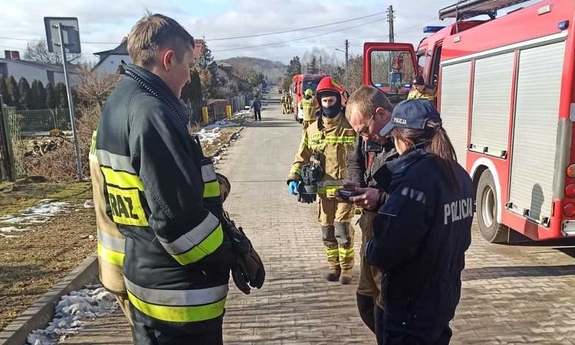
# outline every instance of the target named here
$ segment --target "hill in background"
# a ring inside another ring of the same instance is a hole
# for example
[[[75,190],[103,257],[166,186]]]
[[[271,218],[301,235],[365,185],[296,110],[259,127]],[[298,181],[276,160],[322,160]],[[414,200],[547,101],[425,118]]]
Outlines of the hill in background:
[[[251,57],[236,57],[223,60],[219,60],[219,62],[224,62],[232,65],[233,66],[243,65],[244,66],[252,69],[259,73],[263,74],[267,77],[268,81],[272,83],[276,83],[278,79],[284,76],[286,72],[287,66],[280,62],[257,58]]]

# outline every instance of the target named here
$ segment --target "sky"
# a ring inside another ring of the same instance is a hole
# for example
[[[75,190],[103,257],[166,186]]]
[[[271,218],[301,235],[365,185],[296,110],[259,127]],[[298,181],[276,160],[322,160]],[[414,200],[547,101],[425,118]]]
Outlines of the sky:
[[[349,40],[349,54],[360,54],[366,41],[388,41],[387,7],[392,4],[395,14],[395,41],[417,44],[426,35],[421,31],[425,25],[449,25],[451,20],[440,21],[437,14],[439,9],[453,4],[456,0],[226,0],[124,0],[120,1],[52,0],[0,0],[0,51],[3,58],[3,50],[18,50],[23,53],[28,42],[46,38],[43,17],[77,17],[79,22],[83,61],[98,62],[93,53],[115,48],[138,19],[148,10],[154,13],[162,13],[175,19],[181,24],[196,38],[205,38],[214,58],[219,60],[237,56],[257,57],[287,63],[294,56],[306,57],[313,51],[323,51],[326,55],[343,63],[345,55],[341,50],[345,50],[345,39]],[[279,31],[284,33],[269,35],[261,35]],[[311,26],[323,26],[310,29],[299,30]],[[528,5],[539,0],[531,0]]]

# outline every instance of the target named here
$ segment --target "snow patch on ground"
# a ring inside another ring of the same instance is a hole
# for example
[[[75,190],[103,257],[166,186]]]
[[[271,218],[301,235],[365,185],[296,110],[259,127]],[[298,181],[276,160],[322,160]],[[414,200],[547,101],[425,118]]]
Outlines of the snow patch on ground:
[[[43,199],[35,206],[29,208],[21,214],[15,215],[7,215],[0,217],[0,226],[7,225],[3,227],[0,227],[0,235],[7,233],[19,232],[28,230],[27,225],[29,225],[45,223],[62,212],[65,212],[69,209],[71,205],[65,202],[57,202],[50,199]],[[3,237],[14,237],[15,235],[5,236]]]
[[[113,313],[119,307],[117,303],[114,295],[107,291],[100,285],[94,285],[81,290],[72,292],[68,295],[63,296],[56,307],[54,320],[49,323],[48,328],[35,330],[28,335],[26,345],[55,345],[65,340],[67,336],[77,333],[83,328],[83,321],[87,319],[92,319]]]

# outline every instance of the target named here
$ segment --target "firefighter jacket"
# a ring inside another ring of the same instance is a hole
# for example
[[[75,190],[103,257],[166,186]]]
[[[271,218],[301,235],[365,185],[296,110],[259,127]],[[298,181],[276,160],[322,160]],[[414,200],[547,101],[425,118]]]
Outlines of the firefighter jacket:
[[[119,231],[116,225],[108,215],[109,210],[106,202],[104,178],[100,169],[96,155],[96,132],[94,132],[92,138],[89,156],[89,163],[92,186],[97,228],[97,249],[99,269],[99,277],[101,282],[104,287],[113,293],[119,295],[126,295],[126,290],[122,268],[124,257],[124,238]]]
[[[301,167],[310,162],[313,153],[319,153],[321,166],[324,172],[324,175],[317,188],[318,195],[330,198],[334,198],[335,191],[343,186],[344,179],[347,177],[346,160],[347,154],[353,150],[356,134],[342,112],[339,115],[333,118],[322,117],[310,125],[303,133],[301,142],[293,163],[288,177],[288,181],[295,180],[300,181]]]
[[[454,316],[461,292],[461,273],[464,267],[465,253],[471,242],[471,229],[473,217],[473,203],[474,191],[472,181],[464,169],[457,164],[456,181],[451,181],[441,172],[439,159],[421,149],[412,149],[378,171],[375,177],[381,184],[386,184],[384,175],[390,176],[389,195],[385,204],[380,208],[374,222],[374,236],[367,244],[366,257],[371,264],[382,269],[384,275],[381,288],[385,309],[384,326],[386,330],[415,334],[431,343],[435,341]]]
[[[423,92],[421,92],[416,89],[411,90],[408,95],[408,100],[415,99],[427,99],[430,101],[435,102],[436,98],[435,94],[433,94],[433,92],[426,88]]]
[[[187,128],[188,119],[179,101],[159,77],[138,66],[127,65],[121,82],[109,97],[103,109],[96,140],[96,154],[105,180],[107,199],[110,215],[125,238],[124,274],[130,303],[147,321],[147,326],[153,329],[175,329],[192,333],[203,333],[221,327],[228,288],[229,273],[232,259],[231,245],[223,229],[225,225],[219,187],[211,161],[204,158],[199,142],[189,135]]]
[[[379,205],[382,205],[385,201],[387,194],[372,176],[385,164],[398,157],[397,153],[394,148],[389,148],[381,146],[381,150],[377,151],[370,150],[368,146],[368,142],[364,141],[362,137],[358,135],[353,151],[348,154],[347,159],[347,163],[348,179],[361,187],[368,187],[380,189],[380,196]]]
[[[315,121],[316,119],[316,113],[319,109],[319,108],[316,104],[314,98],[305,98],[301,101],[300,106],[301,110],[302,108],[303,114],[303,120],[306,121]]]

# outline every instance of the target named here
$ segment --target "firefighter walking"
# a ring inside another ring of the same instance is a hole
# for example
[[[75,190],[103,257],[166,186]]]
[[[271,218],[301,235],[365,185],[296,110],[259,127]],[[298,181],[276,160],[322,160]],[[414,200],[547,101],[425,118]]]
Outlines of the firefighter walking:
[[[281,98],[282,114],[288,114],[288,99],[286,94],[284,93]]]
[[[316,120],[316,112],[320,109],[314,97],[313,90],[307,89],[304,95],[304,99],[301,101],[299,106],[303,113],[303,121],[302,123],[304,132],[313,122],[317,121]]]
[[[307,186],[302,179],[302,171],[311,164],[317,164],[322,173],[317,180],[317,189],[318,203],[317,207],[318,217],[322,232],[322,236],[326,251],[329,270],[325,278],[330,281],[338,281],[342,284],[349,284],[352,279],[352,269],[354,265],[353,230],[350,224],[354,209],[353,205],[336,198],[335,192],[342,187],[347,174],[346,165],[346,156],[353,150],[356,135],[353,129],[344,116],[342,104],[343,87],[330,77],[324,77],[320,82],[316,91],[316,97],[321,108],[322,115],[303,132],[302,140],[287,180],[289,193],[303,198],[302,193]]]

